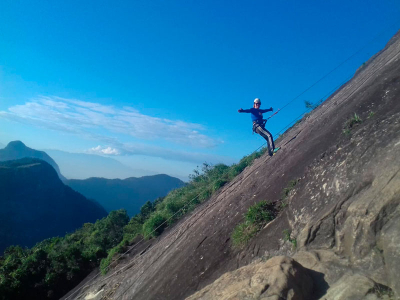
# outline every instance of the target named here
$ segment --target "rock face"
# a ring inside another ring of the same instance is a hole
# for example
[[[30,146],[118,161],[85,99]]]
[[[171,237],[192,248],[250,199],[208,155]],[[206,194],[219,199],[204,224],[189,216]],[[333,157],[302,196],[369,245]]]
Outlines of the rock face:
[[[400,67],[400,33],[398,33],[379,54],[374,56],[354,77],[311,113],[282,136],[276,144],[282,148],[274,157],[265,156],[261,157],[206,202],[160,237],[142,254],[133,254],[120,262],[114,271],[119,270],[102,282],[101,278],[87,283],[84,288],[76,291],[69,299],[76,299],[102,291],[93,299],[100,299],[107,294],[112,299],[184,299],[206,288],[205,296],[213,297],[229,287],[220,285],[231,274],[221,275],[237,270],[241,277],[245,273],[240,267],[282,255],[290,257],[308,271],[308,286],[314,286],[310,298],[293,287],[291,297],[306,297],[310,299],[400,299],[400,281],[397,274],[400,269]],[[230,237],[235,226],[242,221],[243,215],[250,206],[263,199],[284,206],[278,217],[259,232],[244,249],[237,250],[231,246]],[[283,201],[282,193],[292,179],[299,182]],[[262,282],[266,282],[270,275],[264,271]],[[284,232],[290,231],[290,241],[284,238]],[[218,288],[212,289],[209,285],[216,281]],[[278,288],[278,284],[265,290]],[[248,283],[254,273],[249,273]],[[247,281],[239,279],[236,284]]]
[[[374,299],[379,299],[386,298],[379,292],[379,288],[374,281],[367,277],[359,274],[345,274],[336,282],[329,289],[326,295],[324,295],[322,299],[331,300],[367,299],[371,300]],[[389,300],[390,299],[388,294],[384,296]]]
[[[291,227],[300,229],[296,234],[299,247],[303,251],[307,250],[311,253],[296,252],[295,259],[307,268],[317,269],[325,274],[329,286],[351,269],[352,273],[367,277],[366,282],[389,286],[400,296],[399,281],[396,277],[400,263],[400,241],[399,237],[400,223],[400,147],[398,138],[391,140],[378,135],[365,136],[361,129],[359,133],[354,135],[347,145],[336,149],[329,154],[331,158],[324,162],[320,162],[310,169],[304,179],[311,183],[291,199],[292,212],[294,217],[291,221]],[[395,114],[386,120],[386,130],[393,132],[400,130],[399,121],[400,114]],[[310,199],[309,206],[305,206],[305,201],[296,201],[296,199]],[[371,143],[377,143],[381,147],[371,147]],[[320,176],[324,172],[329,172],[331,176]],[[323,248],[326,255],[318,255]],[[365,130],[369,132],[379,132],[376,130]],[[351,147],[354,142],[358,147]],[[332,269],[332,264],[339,267]],[[327,254],[328,248],[331,253]]]
[[[213,283],[202,289],[202,290],[187,298],[187,300],[210,300],[214,299],[237,300],[247,300],[251,299],[274,300],[284,299],[293,300],[306,300],[311,298],[313,287],[313,283],[306,269],[289,257],[281,256],[277,256],[265,262],[251,265],[243,267],[235,271],[225,274]]]

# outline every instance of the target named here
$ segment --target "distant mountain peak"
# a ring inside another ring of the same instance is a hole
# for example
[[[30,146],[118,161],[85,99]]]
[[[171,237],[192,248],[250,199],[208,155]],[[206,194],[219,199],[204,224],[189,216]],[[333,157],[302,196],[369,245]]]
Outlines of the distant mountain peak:
[[[37,158],[45,161],[51,165],[56,171],[61,180],[65,181],[66,179],[61,173],[59,168],[55,161],[46,153],[43,151],[36,150],[28,147],[21,141],[17,140],[16,141],[12,141],[8,143],[8,144],[4,149],[0,149],[0,161],[15,160],[25,158],[27,157],[32,158]]]
[[[22,141],[16,140],[17,141],[12,141],[8,143],[8,144],[5,148],[5,149],[10,148],[21,150],[20,149],[28,148]]]

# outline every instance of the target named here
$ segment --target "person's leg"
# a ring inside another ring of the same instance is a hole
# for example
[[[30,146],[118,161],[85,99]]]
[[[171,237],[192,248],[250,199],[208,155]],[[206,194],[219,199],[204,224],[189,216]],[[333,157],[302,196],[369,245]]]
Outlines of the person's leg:
[[[267,133],[269,141],[269,143],[270,143],[272,147],[272,152],[275,148],[273,137],[272,135],[267,129],[263,128]]]
[[[261,126],[257,126],[256,129],[256,133],[260,134],[267,142],[268,150],[270,156],[274,155],[273,154],[274,148],[275,150],[274,143],[272,135],[269,131],[262,127]]]

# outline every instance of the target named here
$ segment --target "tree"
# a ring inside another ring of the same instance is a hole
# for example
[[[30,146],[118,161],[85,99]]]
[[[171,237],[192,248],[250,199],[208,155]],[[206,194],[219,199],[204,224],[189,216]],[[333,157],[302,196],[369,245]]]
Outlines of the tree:
[[[150,214],[154,211],[154,206],[152,202],[148,201],[140,208],[140,212],[143,218],[143,219],[147,219]]]

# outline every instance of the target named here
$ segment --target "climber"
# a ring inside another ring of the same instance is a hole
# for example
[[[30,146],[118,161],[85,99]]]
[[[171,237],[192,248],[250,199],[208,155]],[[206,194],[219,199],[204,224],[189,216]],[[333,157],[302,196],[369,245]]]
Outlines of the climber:
[[[272,156],[275,152],[279,150],[279,148],[275,148],[272,134],[267,130],[265,128],[265,124],[267,120],[263,120],[263,113],[271,111],[273,111],[273,108],[267,109],[260,109],[261,103],[260,98],[255,98],[253,108],[247,109],[239,109],[238,112],[240,113],[244,112],[245,113],[251,113],[251,118],[253,122],[253,132],[257,132],[256,133],[261,135],[267,142],[268,150],[269,155]]]

